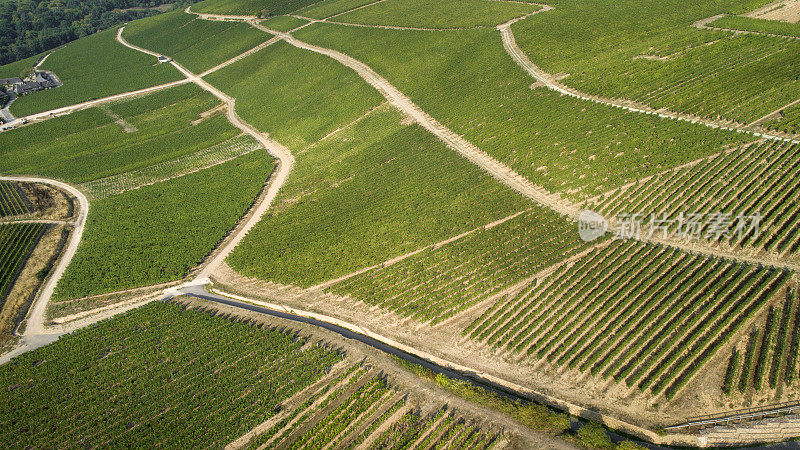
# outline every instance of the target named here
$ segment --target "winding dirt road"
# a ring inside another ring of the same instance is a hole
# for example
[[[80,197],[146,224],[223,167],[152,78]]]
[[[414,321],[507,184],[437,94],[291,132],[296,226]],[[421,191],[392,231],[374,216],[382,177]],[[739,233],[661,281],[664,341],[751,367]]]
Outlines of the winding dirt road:
[[[227,117],[231,124],[250,135],[266,148],[268,152],[274,156],[279,164],[270,182],[267,193],[248,219],[237,228],[222,245],[221,250],[211,259],[205,265],[195,279],[195,283],[202,283],[214,272],[254,226],[258,223],[274,201],[279,191],[286,181],[294,165],[294,158],[289,149],[260,132],[238,116],[235,110],[235,99],[222,92],[204,80],[172,59],[170,63],[177,69],[189,80],[215,96],[227,105]],[[122,36],[123,26],[117,34],[117,39],[122,45],[157,57],[162,56],[156,53],[128,43]],[[256,48],[269,45],[278,39],[272,39]],[[236,57],[223,64],[231,64],[242,58]],[[252,54],[250,49],[246,54]],[[225,67],[221,65],[216,68]]]
[[[548,88],[565,95],[638,113],[654,115],[664,118],[694,123],[717,129],[747,133],[760,138],[797,144],[800,143],[800,139],[794,136],[786,137],[766,132],[754,127],[719,123],[689,114],[679,113],[662,109],[657,110],[645,105],[630,101],[613,100],[580,92],[561,83],[551,74],[544,71],[533,63],[523,51],[517,45],[511,28],[513,24],[523,18],[517,18],[498,26],[504,47],[507,52],[514,60],[520,66],[534,78]]]
[[[47,334],[44,324],[45,311],[56,285],[61,278],[77,250],[84,230],[89,208],[89,202],[83,193],[72,186],[60,181],[34,177],[23,177],[3,176],[0,180],[45,184],[53,186],[70,194],[77,200],[78,206],[75,219],[73,223],[73,230],[70,235],[68,243],[52,272],[39,292],[31,308],[23,337],[43,334]]]
[[[443,125],[420,108],[405,95],[385,79],[364,63],[338,51],[313,45],[299,40],[291,35],[266,28],[257,23],[256,19],[249,19],[251,25],[261,30],[278,36],[295,47],[315,52],[332,58],[353,70],[386,98],[388,102],[438,138],[450,148],[481,168],[502,183],[529,198],[563,215],[577,217],[580,211],[577,205],[573,205],[535,185],[509,167],[495,159],[462,137]]]

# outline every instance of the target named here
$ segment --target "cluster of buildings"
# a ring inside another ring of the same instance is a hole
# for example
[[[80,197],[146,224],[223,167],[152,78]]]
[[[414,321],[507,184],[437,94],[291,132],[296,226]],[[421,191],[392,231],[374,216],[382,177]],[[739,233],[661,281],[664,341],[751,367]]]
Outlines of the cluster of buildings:
[[[56,76],[50,72],[40,71],[35,71],[31,76],[24,78],[17,77],[0,79],[0,100],[14,96],[20,96],[28,94],[35,91],[53,88],[61,85]]]

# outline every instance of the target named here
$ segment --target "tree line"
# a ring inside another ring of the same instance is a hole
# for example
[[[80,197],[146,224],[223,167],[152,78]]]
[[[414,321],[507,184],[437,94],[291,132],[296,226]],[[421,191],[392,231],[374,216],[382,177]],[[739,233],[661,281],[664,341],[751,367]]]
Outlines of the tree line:
[[[159,5],[176,2],[168,0],[0,0],[0,65],[20,60],[57,47],[74,40],[128,21],[155,14],[164,9],[153,9]]]

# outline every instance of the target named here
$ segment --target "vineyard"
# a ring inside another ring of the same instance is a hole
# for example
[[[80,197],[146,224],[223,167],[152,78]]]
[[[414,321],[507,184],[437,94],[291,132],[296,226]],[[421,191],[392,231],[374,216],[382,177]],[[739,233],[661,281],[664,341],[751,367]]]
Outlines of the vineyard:
[[[764,5],[764,0],[727,0],[681,4],[655,0],[621,1],[605,0],[583,3],[556,0],[551,3],[556,9],[518,22],[513,28],[517,42],[534,63],[549,73],[571,74],[562,83],[579,90],[609,98],[628,99],[646,103],[656,109],[664,107],[674,111],[697,114],[711,119],[722,118],[748,123],[797,99],[800,94],[800,82],[797,78],[800,63],[795,56],[800,48],[800,41],[754,35],[735,35],[731,32],[703,30],[690,26],[695,22],[723,13],[743,13]]]
[[[333,20],[341,22],[374,25],[414,27],[448,29],[446,28],[492,27],[514,18],[523,16],[542,9],[540,5],[511,2],[494,2],[482,0],[461,0],[457,2],[444,2],[432,0],[387,0],[383,2],[338,16]]]
[[[17,216],[27,214],[33,211],[32,206],[24,194],[20,189],[17,183],[4,181],[0,181],[0,218],[10,216]]]
[[[341,51],[365,63],[391,82],[425,111],[457,133],[533,182],[553,192],[559,192],[571,200],[585,199],[645,176],[718,152],[723,146],[749,140],[746,135],[720,131],[696,125],[623,110],[573,98],[536,86],[532,79],[507,56],[497,30],[474,30],[441,32],[380,30],[321,23],[317,23],[295,33],[298,39]],[[528,18],[549,16],[553,11]]]
[[[700,230],[702,236],[734,248],[753,248],[784,256],[795,257],[800,246],[800,213],[796,207],[800,193],[793,181],[800,172],[800,156],[797,145],[760,142],[756,144],[733,149],[689,167],[665,172],[643,182],[610,194],[590,206],[610,218],[622,213],[640,212],[648,216],[652,213],[659,217],[664,214],[675,219],[679,213],[718,213],[729,214],[731,218],[761,214],[759,234],[735,232],[737,221],[733,220],[722,229],[719,236],[709,236],[710,224]]]
[[[19,98],[11,106],[11,112],[19,117],[125,92],[132,91],[181,79],[180,73],[168,64],[154,65],[153,57],[122,46],[115,39],[117,29],[109,29],[72,42],[52,53],[40,69],[53,71],[63,83],[62,87],[33,93]]]
[[[48,225],[38,224],[0,224],[0,310],[2,310],[9,292],[21,270],[40,237],[46,229]]]
[[[800,378],[800,368],[798,354],[800,350],[800,341],[797,330],[800,325],[800,312],[797,291],[788,290],[784,301],[770,308],[768,314],[761,324],[754,326],[749,334],[732,350],[723,381],[722,390],[726,395],[743,394],[753,391],[771,395],[776,389],[791,386]]]
[[[338,14],[373,3],[376,0],[323,0],[323,1],[311,4],[311,5],[296,11],[296,14],[315,19],[323,19]]]
[[[800,38],[800,24],[796,23],[790,23],[773,20],[736,16],[726,15],[710,23],[709,26],[719,28],[735,30],[795,37]]]
[[[129,191],[93,202],[79,249],[56,288],[55,299],[65,300],[172,281],[184,277],[206,257],[233,228],[250,207],[270,175],[274,165],[273,159],[265,150],[257,150],[231,161],[177,178]]]
[[[295,153],[299,153],[305,148],[332,132],[354,120],[382,102],[382,96],[351,71],[334,60],[321,55],[296,48],[284,42],[278,42],[252,55],[206,77],[207,81],[235,98],[237,112],[240,117],[261,131],[270,133],[273,137]]]
[[[286,14],[314,3],[318,3],[314,0],[207,0],[192,6],[192,11],[200,13],[219,14],[248,15],[258,15],[265,18],[270,16]]]
[[[196,16],[179,10],[134,21],[125,27],[123,37],[130,43],[173,58],[191,71],[200,73],[249,50],[267,40],[268,36],[245,23],[196,20]]]
[[[737,330],[777,294],[789,278],[788,272],[684,252],[671,247],[616,240],[598,247],[572,264],[563,264],[552,274],[489,309],[464,331],[468,336],[487,345],[512,352],[525,359],[546,361],[555,366],[565,367],[606,379],[611,379],[657,396],[663,394],[671,400]]]
[[[89,193],[95,199],[100,199],[180,176],[232,160],[262,147],[252,136],[243,134],[198,152],[175,160],[162,162],[145,168],[84,183],[78,187]]]
[[[500,224],[479,231],[439,247],[431,248],[396,263],[376,268],[336,284],[329,291],[389,309],[399,314],[435,324],[533,276],[540,270],[575,254],[587,245],[577,237],[575,225],[552,212],[536,208],[511,218]]]
[[[765,128],[786,133],[796,134],[796,133],[800,132],[800,104],[796,104],[792,106],[784,109],[778,112],[779,117],[768,121],[763,124]]]
[[[350,127],[298,154],[295,172],[278,198],[280,203],[266,215],[228,259],[229,265],[242,274],[276,282],[309,286],[335,278],[454,236],[519,211],[529,204],[526,200],[485,174],[467,160],[447,148],[432,135],[416,125],[402,125],[401,115],[394,109],[383,106]]]
[[[32,174],[79,183],[142,169],[209,149],[239,135],[240,131],[229,124],[223,114],[214,115],[203,119],[202,114],[219,106],[219,101],[206,92],[193,85],[183,85],[145,96],[108,105],[111,116],[99,108],[92,108],[39,123],[36,127],[25,127],[0,133],[0,170],[4,173]],[[125,132],[128,127],[136,128],[135,132]]]
[[[311,341],[306,341],[261,325],[249,324],[174,304],[157,302],[117,318],[63,337],[56,343],[25,354],[0,368],[0,388],[5,393],[0,400],[0,441],[5,449],[26,446],[48,448],[92,445],[104,447],[180,447],[191,441],[195,447],[221,447],[274,415],[279,404],[323,376],[343,356]]]
[[[277,16],[261,22],[262,25],[270,29],[284,32],[288,32],[298,27],[308,23],[309,21],[290,16]]]

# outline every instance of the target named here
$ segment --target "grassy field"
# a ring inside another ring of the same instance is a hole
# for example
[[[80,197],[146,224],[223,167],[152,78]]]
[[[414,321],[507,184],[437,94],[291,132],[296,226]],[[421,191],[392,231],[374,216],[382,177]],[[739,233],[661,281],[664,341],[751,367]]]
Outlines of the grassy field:
[[[273,168],[273,160],[265,150],[258,150],[226,163],[168,181],[151,185],[93,202],[82,241],[75,256],[57,287],[55,298],[61,300],[77,298],[180,279],[201,262],[219,243],[245,213],[261,190]]]
[[[694,2],[690,5],[677,0],[656,0],[628,1],[604,0],[589,2],[554,0],[554,11],[530,17],[512,26],[517,42],[533,61],[548,72],[570,74],[563,82],[571,87],[607,97],[633,99],[658,108],[662,107],[712,118],[721,117],[747,123],[800,97],[799,63],[795,56],[800,50],[800,42],[752,35],[735,36],[731,33],[696,29],[691,26],[694,22],[722,13],[743,13],[767,3],[761,0],[727,0]]]
[[[192,5],[192,11],[200,13],[222,14],[245,15],[257,15],[265,18],[276,15],[286,14],[316,2],[315,0],[206,0],[199,3]]]
[[[78,112],[0,134],[0,173],[31,174],[80,183],[153,165],[205,149],[238,135],[240,131],[229,124],[224,116],[216,115],[194,125],[191,122],[201,119],[200,114],[219,105],[219,100],[194,85],[184,85],[138,98]]]
[[[482,26],[495,26],[514,18],[523,16],[539,10],[541,6],[532,4],[528,5],[521,2],[513,2],[478,0],[465,0],[446,2],[435,0],[388,0],[335,17],[335,21],[363,24],[431,28],[462,28]]]
[[[47,226],[43,224],[1,224],[0,229],[0,310],[2,310],[8,293],[34,247]]]
[[[498,32],[494,30],[479,30],[439,32],[379,30],[318,23],[297,32],[298,38],[323,46],[340,50],[364,62],[390,81],[431,115],[482,149],[539,185],[578,201],[647,175],[719,151],[726,144],[751,139],[740,134],[723,132],[699,126],[626,111],[560,95],[544,88],[530,89],[533,81],[504,51]]]
[[[261,22],[262,25],[268,28],[279,31],[287,32],[293,29],[308,23],[308,21],[294,17],[290,16],[278,16]]]
[[[171,12],[134,21],[126,26],[123,35],[127,41],[135,45],[169,56],[193,72],[200,73],[248,50],[269,39],[268,35],[244,23],[199,20],[195,15],[176,10]]]
[[[481,229],[456,241],[424,251],[397,263],[371,270],[333,285],[329,291],[386,308],[422,322],[438,323],[534,275],[540,270],[575,254],[587,246],[578,237],[575,224],[541,208],[533,208],[488,229]]]
[[[535,360],[548,360],[554,365],[572,368],[603,378],[610,378],[653,395],[663,394],[672,399],[704,365],[743,325],[778,293],[790,277],[787,271],[687,253],[670,247],[641,244],[634,241],[612,241],[610,245],[596,249],[571,265],[563,265],[553,273],[511,298],[497,303],[465,330],[465,334],[478,341]]]
[[[5,449],[26,445],[46,448],[91,445],[109,447],[179,447],[190,441],[193,446],[221,447],[274,415],[280,402],[314,382],[341,359],[340,355],[321,346],[269,328],[234,321],[202,311],[183,308],[179,305],[156,302],[114,319],[63,337],[58,342],[25,354],[0,367],[0,388],[5,393],[0,400],[0,442]]]
[[[799,200],[800,192],[792,181],[800,172],[800,157],[797,145],[763,143],[734,150],[692,166],[664,173],[629,188],[612,193],[589,206],[608,217],[635,212],[645,214],[647,221],[650,214],[676,219],[680,213],[720,213],[729,215],[730,223],[725,224],[719,233],[711,226],[701,228],[701,236],[714,243],[719,242],[734,249],[753,249],[796,258],[800,249],[800,215],[795,206]],[[756,214],[761,215],[758,233],[739,233],[737,216],[748,217]],[[669,233],[677,231],[674,226]]]
[[[309,286],[385,260],[477,227],[525,208],[528,202],[486,175],[466,160],[444,146],[431,135],[416,125],[402,126],[400,113],[385,106],[347,129],[297,155],[296,169],[280,196],[278,206],[266,216],[228,259],[232,267],[244,274],[274,281]]]
[[[277,140],[295,152],[300,151],[336,129],[345,125],[381,103],[382,96],[360,79],[355,73],[333,60],[324,56],[296,48],[284,42],[279,42],[253,55],[208,76],[206,80],[236,99],[237,114],[262,132],[268,132]]]
[[[113,28],[72,42],[54,52],[43,64],[42,69],[53,71],[62,82],[63,86],[45,91],[35,92],[20,98],[11,105],[11,112],[16,116],[23,116],[121,93],[145,88],[177,80],[183,77],[169,64],[156,64],[155,57],[124,47],[115,40],[117,29]]]
[[[800,37],[800,24],[796,23],[790,23],[756,18],[727,15],[710,23],[709,26],[713,27],[736,30],[779,35],[786,36]]]

